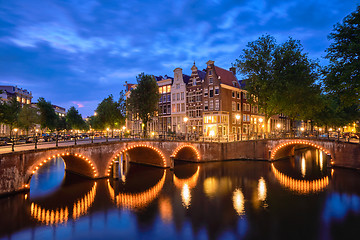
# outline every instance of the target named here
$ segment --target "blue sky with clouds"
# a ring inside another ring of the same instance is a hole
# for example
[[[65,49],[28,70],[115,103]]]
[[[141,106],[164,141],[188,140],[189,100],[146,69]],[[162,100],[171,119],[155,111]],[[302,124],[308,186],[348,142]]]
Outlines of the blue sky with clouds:
[[[0,85],[15,85],[32,91],[35,101],[41,96],[55,104],[68,108],[74,104],[84,116],[92,115],[98,103],[110,94],[118,97],[125,81],[136,83],[136,75],[142,72],[158,75],[172,75],[175,67],[182,67],[185,74],[189,74],[194,60],[200,69],[204,68],[207,60],[214,60],[216,65],[228,69],[248,43],[267,33],[273,35],[279,42],[283,42],[290,36],[301,41],[305,50],[311,58],[318,58],[323,65],[327,61],[320,59],[325,55],[324,50],[330,45],[327,37],[335,24],[341,21],[345,16],[354,11],[360,2],[353,0],[312,0],[308,1],[298,0],[242,0],[238,1],[222,0],[209,0],[205,1],[187,0],[149,1],[85,0],[0,0]]]

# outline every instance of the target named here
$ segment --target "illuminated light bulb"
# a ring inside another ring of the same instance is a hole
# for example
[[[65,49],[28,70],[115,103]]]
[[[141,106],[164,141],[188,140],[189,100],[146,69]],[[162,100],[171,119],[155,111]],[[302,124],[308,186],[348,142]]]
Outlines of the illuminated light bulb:
[[[41,166],[44,164],[40,163],[40,167]]]
[[[36,171],[32,171],[33,175],[35,172]]]

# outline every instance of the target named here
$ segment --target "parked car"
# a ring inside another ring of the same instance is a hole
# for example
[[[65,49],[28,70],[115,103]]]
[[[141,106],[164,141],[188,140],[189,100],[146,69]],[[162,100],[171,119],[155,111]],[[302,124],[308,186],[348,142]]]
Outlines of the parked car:
[[[6,137],[1,137],[0,140],[0,146],[5,146],[11,144],[11,142],[10,138]]]

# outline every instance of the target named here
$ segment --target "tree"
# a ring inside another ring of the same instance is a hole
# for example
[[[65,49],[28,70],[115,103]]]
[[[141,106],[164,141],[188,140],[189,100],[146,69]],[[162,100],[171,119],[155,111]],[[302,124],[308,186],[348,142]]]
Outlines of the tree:
[[[56,122],[56,131],[60,131],[64,130],[69,129],[68,125],[66,121],[66,117],[62,117],[58,116]]]
[[[21,109],[19,113],[18,120],[18,126],[26,131],[26,134],[28,134],[30,128],[32,128],[36,125],[35,124],[39,122],[39,117],[37,113],[37,109],[30,106],[31,105],[25,104]]]
[[[236,67],[238,72],[246,76],[246,85],[245,89],[249,92],[250,96],[256,96],[249,98],[250,102],[256,103],[264,114],[265,118],[264,124],[266,132],[268,131],[268,121],[271,116],[279,113],[279,107],[275,104],[273,96],[278,90],[274,84],[274,71],[273,67],[274,61],[274,53],[276,49],[276,39],[269,35],[265,35],[254,41],[247,44],[247,49],[243,49],[243,52],[235,62],[234,67]]]
[[[333,32],[329,35],[329,39],[333,41],[330,46],[326,51],[327,53],[326,58],[329,59],[330,63],[324,71],[325,75],[324,83],[326,92],[332,96],[329,96],[339,102],[335,113],[337,115],[347,115],[346,124],[358,119],[359,119],[360,79],[360,9],[360,5],[354,12],[344,18],[343,22],[334,26]],[[355,112],[350,113],[351,108]]]
[[[58,117],[55,112],[55,111],[52,106],[51,102],[45,100],[44,98],[40,97],[38,100],[37,107],[39,108],[40,116],[40,121],[41,128],[47,128],[51,130],[54,130],[56,127],[56,122]]]
[[[321,108],[321,101],[320,97],[321,91],[320,86],[315,83],[319,77],[319,72],[317,63],[308,58],[307,54],[303,52],[303,48],[300,41],[289,38],[286,42],[278,46],[274,52],[274,62],[273,66],[274,70],[273,74],[274,80],[273,86],[274,90],[273,95],[274,102],[278,107],[281,113],[289,117],[292,121],[297,120],[311,120]]]
[[[159,92],[157,82],[153,76],[142,73],[137,76],[137,87],[131,91],[130,97],[127,100],[127,108],[130,113],[137,115],[141,119],[143,126],[143,134],[146,138],[147,130],[147,124],[155,115],[158,110]]]
[[[18,126],[18,118],[20,111],[21,107],[20,103],[15,99],[17,98],[12,98],[7,102],[1,103],[0,108],[2,114],[0,116],[0,122],[4,123],[4,124],[9,126],[10,130],[10,139],[12,136],[12,132],[15,127]]]
[[[83,130],[86,129],[86,124],[81,115],[78,111],[73,105],[72,107],[70,107],[66,115],[66,120],[67,126],[71,129]]]
[[[125,115],[126,107],[125,103],[124,94],[122,90],[118,101],[114,101],[113,95],[109,95],[107,98],[103,99],[101,103],[98,106],[96,110],[97,115],[94,118],[91,125],[95,128],[105,130],[103,129],[110,128],[112,131],[112,136],[113,134],[113,130],[122,126],[120,125],[124,125],[125,121]]]

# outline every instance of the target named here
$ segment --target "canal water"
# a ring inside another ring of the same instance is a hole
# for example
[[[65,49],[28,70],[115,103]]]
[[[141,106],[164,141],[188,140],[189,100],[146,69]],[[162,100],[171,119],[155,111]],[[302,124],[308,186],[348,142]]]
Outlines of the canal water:
[[[31,179],[30,192],[6,197],[0,198],[0,239],[7,239],[134,239],[360,239],[360,173],[353,170],[327,168],[327,158],[321,151],[313,149],[304,149],[296,152],[295,156],[272,163],[259,161],[233,161],[197,164],[176,164],[174,171],[125,163],[121,167],[121,175],[119,180],[105,179],[95,181],[64,172],[64,164],[61,158],[54,159],[40,169]]]

